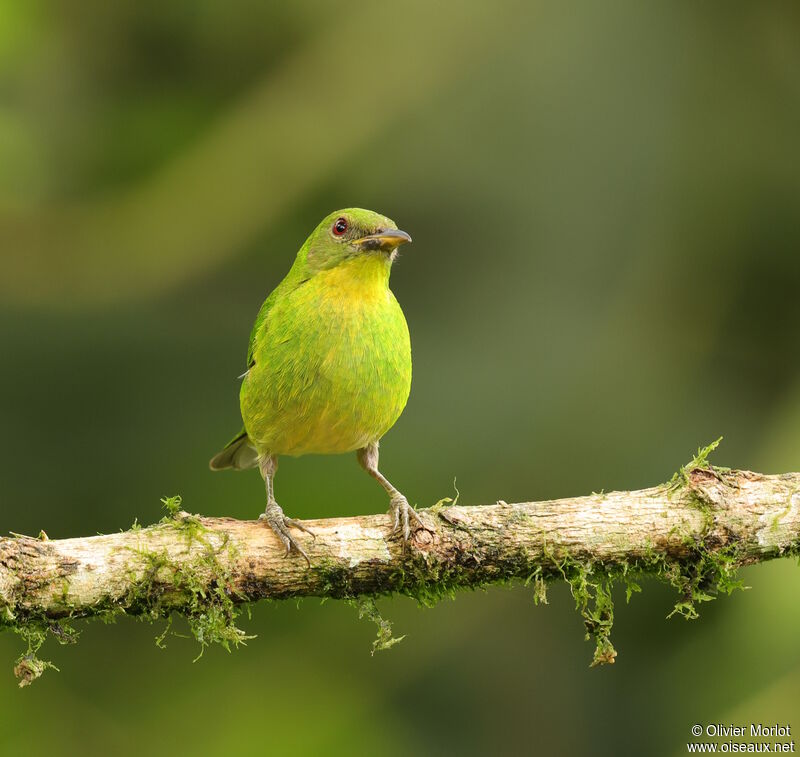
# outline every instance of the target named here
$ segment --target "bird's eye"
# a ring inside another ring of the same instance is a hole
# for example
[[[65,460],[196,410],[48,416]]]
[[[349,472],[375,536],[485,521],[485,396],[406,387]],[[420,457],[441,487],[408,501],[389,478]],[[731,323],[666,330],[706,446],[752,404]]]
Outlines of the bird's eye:
[[[348,229],[348,223],[346,219],[340,216],[335,222],[332,228],[333,234],[336,236],[341,236],[345,234]]]

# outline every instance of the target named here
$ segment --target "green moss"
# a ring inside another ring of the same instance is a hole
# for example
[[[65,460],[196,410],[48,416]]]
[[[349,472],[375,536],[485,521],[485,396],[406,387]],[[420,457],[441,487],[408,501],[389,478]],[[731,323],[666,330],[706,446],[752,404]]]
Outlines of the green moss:
[[[629,603],[634,593],[641,593],[642,589],[639,583],[626,576],[624,579],[626,595],[626,603]]]
[[[711,551],[703,543],[698,543],[695,547],[692,555],[680,564],[681,571],[673,570],[670,576],[670,583],[681,593],[682,597],[668,617],[678,614],[688,619],[695,619],[699,615],[697,607],[700,603],[713,600],[720,594],[730,595],[735,590],[745,588],[742,581],[737,578],[739,563],[736,546],[729,546]]]
[[[503,560],[498,559],[501,552],[499,545],[494,555],[491,548],[483,549],[486,559],[482,560],[467,552],[459,552],[442,561],[436,554],[425,552],[415,552],[407,555],[389,577],[388,584],[397,591],[416,600],[422,606],[431,608],[441,600],[447,598],[454,599],[458,590],[484,588],[488,586],[516,581],[519,577],[534,574],[539,563],[532,559],[524,547],[514,556],[503,555]]]
[[[166,549],[128,548],[138,559],[138,565],[129,571],[130,587],[125,596],[118,598],[107,597],[91,608],[91,615],[112,623],[119,615],[130,614],[141,620],[154,621],[166,619],[166,626],[155,640],[162,648],[171,632],[173,610],[177,607],[186,618],[191,633],[200,645],[198,659],[209,645],[217,643],[228,651],[251,638],[236,626],[236,619],[244,607],[243,598],[233,590],[230,572],[219,558],[224,554],[230,562],[236,558],[235,548],[226,537],[217,548],[208,537],[209,533],[199,518],[181,513],[181,497],[171,497],[161,500],[169,513],[156,528],[174,530],[184,538],[187,551],[193,550],[193,560],[175,565]],[[38,652],[49,634],[62,644],[75,642],[78,633],[70,624],[69,617],[57,622],[16,612],[13,607],[4,606],[0,615],[0,629],[12,630],[23,638],[27,648],[17,661],[15,669],[21,686],[28,685],[49,668],[55,668],[52,663],[39,659]],[[65,579],[61,598],[67,615],[71,612],[68,600],[69,583]],[[140,530],[135,523],[133,530]]]
[[[24,655],[17,660],[13,670],[14,674],[17,679],[20,688],[27,686],[37,679],[48,669],[59,670],[53,663],[39,658],[33,655]]]
[[[387,650],[403,640],[406,636],[393,636],[391,623],[382,617],[378,609],[374,598],[369,596],[363,596],[345,600],[357,609],[359,619],[367,619],[375,623],[378,629],[376,638],[373,642],[372,649],[373,656],[376,651]]]
[[[51,662],[39,659],[38,654],[47,637],[47,625],[42,621],[32,618],[23,623],[19,623],[13,627],[14,632],[21,637],[27,648],[15,662],[14,673],[17,678],[20,687],[25,687],[37,679],[48,669],[59,670]]]
[[[197,567],[191,566],[181,569],[176,569],[173,574],[173,585],[179,593],[188,594],[190,598],[188,605],[183,611],[186,615],[191,632],[200,645],[200,652],[195,660],[202,656],[207,646],[214,644],[219,644],[228,651],[254,637],[247,634],[236,626],[235,622],[240,611],[239,607],[235,602],[229,573],[221,565],[211,549],[201,561],[201,565]],[[211,581],[206,577],[209,570],[211,574]]]
[[[325,597],[344,599],[352,599],[355,594],[350,579],[350,572],[340,565],[329,560],[322,560],[311,566],[310,570],[316,577],[320,587],[320,593]]]
[[[679,560],[668,560],[650,548],[637,565],[637,569],[644,573],[651,573],[678,590],[680,597],[669,616],[680,615],[688,619],[698,618],[698,605],[714,599],[720,594],[729,594],[744,587],[737,575],[740,559],[736,545],[710,545],[708,537],[714,526],[714,506],[691,487],[691,473],[695,470],[709,470],[723,481],[731,469],[712,465],[708,459],[722,441],[721,437],[707,446],[699,449],[691,461],[678,470],[666,486],[670,494],[680,491],[689,496],[687,502],[704,514],[703,534],[699,538],[695,535],[689,535],[684,539],[687,555]]]
[[[561,577],[567,582],[578,611],[583,619],[587,640],[593,639],[596,645],[591,666],[613,663],[617,655],[610,638],[614,620],[614,605],[612,592],[616,570],[609,570],[589,561],[579,561],[564,553],[559,557],[552,556],[554,565]]]
[[[161,502],[163,506],[167,511],[169,518],[175,518],[181,510],[182,506],[182,498],[179,494],[174,496],[161,498]]]
[[[614,617],[613,587],[618,583],[625,587],[626,602],[635,594],[641,592],[640,576],[653,576],[678,590],[679,598],[668,617],[678,614],[692,620],[699,616],[698,606],[723,594],[729,595],[735,590],[745,588],[737,575],[742,558],[736,545],[718,545],[711,543],[707,535],[713,526],[713,515],[709,512],[705,525],[705,534],[685,538],[686,554],[678,558],[668,558],[649,543],[641,556],[636,559],[603,564],[545,544],[541,561],[525,581],[525,585],[534,584],[534,600],[538,603],[546,594],[545,581],[561,578],[566,581],[583,620],[587,638],[596,641],[592,665],[614,662],[616,654],[611,639]],[[686,468],[690,470],[707,464],[708,455],[717,443],[698,451],[698,455]]]
[[[537,566],[535,570],[525,580],[524,585],[527,586],[533,584],[533,597],[535,605],[544,604],[548,604],[547,595],[547,585],[546,580],[542,566]]]
[[[218,557],[224,552],[231,561],[236,558],[235,548],[228,538],[216,549],[207,537],[209,532],[197,516],[185,515],[179,518],[181,502],[179,496],[162,500],[170,515],[161,521],[163,526],[177,530],[185,540],[187,551],[199,542],[201,548],[192,562],[174,566],[165,550],[159,552],[136,550],[141,559],[146,563],[142,577],[134,577],[124,604],[135,609],[138,617],[154,620],[166,617],[168,625],[156,638],[156,644],[162,648],[166,646],[166,639],[171,632],[173,607],[179,606],[193,636],[200,645],[199,659],[210,644],[219,644],[228,651],[254,637],[247,634],[235,625],[244,597],[236,594],[230,573]]]
[[[694,470],[714,470],[709,462],[710,455],[716,450],[724,437],[720,437],[705,447],[698,448],[696,453],[692,460],[679,468],[667,484],[667,489],[672,492],[681,489],[690,485],[690,473]],[[727,471],[727,468],[720,468],[716,469]]]
[[[430,608],[445,598],[453,599],[458,589],[468,587],[467,582],[473,577],[459,566],[450,562],[443,562],[434,555],[427,553],[413,553],[402,562],[390,577],[390,584],[400,586],[401,593],[414,599],[422,606]]]

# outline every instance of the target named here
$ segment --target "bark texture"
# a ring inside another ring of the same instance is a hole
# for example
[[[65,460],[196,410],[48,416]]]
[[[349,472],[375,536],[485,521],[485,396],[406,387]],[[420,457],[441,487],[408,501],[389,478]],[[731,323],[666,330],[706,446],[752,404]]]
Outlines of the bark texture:
[[[730,589],[729,578],[738,566],[797,552],[800,545],[800,473],[773,475],[713,468],[704,464],[683,468],[671,483],[638,491],[624,491],[548,501],[478,506],[442,505],[419,511],[426,528],[416,528],[405,550],[386,514],[305,521],[317,538],[297,533],[312,560],[312,567],[295,554],[288,557],[270,529],[260,522],[196,516],[177,510],[157,525],[114,534],[59,540],[18,536],[0,539],[0,626],[22,633],[28,624],[58,632],[60,619],[120,613],[161,617],[177,611],[198,622],[200,641],[237,641],[236,635],[225,637],[225,628],[241,602],[309,596],[345,598],[399,592],[427,601],[455,589],[516,578],[543,582],[557,576],[569,581],[579,606],[599,597],[605,582],[635,574],[654,574],[676,586],[688,606],[704,594]],[[590,634],[603,636],[604,611],[583,613]]]
[[[158,525],[114,534],[58,540],[17,536],[0,539],[0,610],[49,618],[88,616],[117,606],[133,614],[149,609],[139,590],[169,595],[167,604],[180,610],[184,598],[173,573],[184,571],[209,584],[225,576],[231,596],[243,601],[309,596],[339,597],[407,591],[414,594],[421,584],[434,584],[444,576],[450,586],[467,586],[512,577],[527,578],[536,567],[554,571],[560,557],[611,565],[651,559],[685,560],[698,545],[711,552],[734,547],[738,565],[774,558],[794,549],[800,539],[800,473],[764,475],[749,471],[688,470],[686,483],[540,502],[478,506],[446,506],[419,511],[427,528],[416,528],[405,551],[386,514],[304,521],[317,538],[299,535],[311,556],[312,568],[294,554],[288,558],[273,532],[261,522],[194,516],[181,511]]]

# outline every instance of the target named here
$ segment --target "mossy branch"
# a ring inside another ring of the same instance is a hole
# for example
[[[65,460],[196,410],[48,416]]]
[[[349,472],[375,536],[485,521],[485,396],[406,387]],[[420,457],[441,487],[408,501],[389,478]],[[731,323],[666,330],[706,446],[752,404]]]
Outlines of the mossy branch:
[[[293,555],[287,559],[275,535],[260,522],[195,516],[181,510],[177,499],[165,501],[172,512],[158,524],[114,534],[61,540],[20,536],[0,539],[0,627],[19,633],[29,643],[15,670],[23,685],[37,677],[48,664],[36,659],[36,651],[49,633],[62,643],[74,641],[70,620],[124,614],[156,620],[182,614],[202,647],[215,641],[229,647],[249,638],[233,624],[241,606],[264,598],[325,597],[355,600],[361,614],[379,623],[378,649],[395,642],[370,598],[395,593],[407,594],[428,605],[458,589],[518,579],[533,586],[535,600],[546,602],[546,583],[560,578],[567,580],[590,635],[598,642],[594,662],[612,662],[616,654],[609,637],[613,620],[612,584],[623,581],[629,594],[639,590],[637,577],[650,575],[669,583],[680,592],[674,612],[695,618],[698,603],[738,588],[737,567],[800,552],[800,473],[772,475],[710,467],[705,449],[667,484],[638,491],[613,492],[551,501],[466,507],[446,500],[420,512],[425,528],[417,528],[405,550],[385,515],[306,521],[317,537],[303,539],[313,566]]]

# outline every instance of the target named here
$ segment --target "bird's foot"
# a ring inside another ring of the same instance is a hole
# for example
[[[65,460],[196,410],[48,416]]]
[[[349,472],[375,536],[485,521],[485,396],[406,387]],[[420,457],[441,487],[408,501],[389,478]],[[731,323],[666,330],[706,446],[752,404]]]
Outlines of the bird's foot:
[[[290,533],[289,528],[294,527],[316,538],[314,533],[299,521],[285,516],[281,507],[275,502],[270,502],[267,506],[265,512],[259,516],[259,520],[265,520],[284,545],[286,549],[286,556],[288,556],[293,548],[304,557],[310,568],[311,564],[310,559],[305,551]]]
[[[391,496],[390,503],[390,514],[394,515],[393,524],[393,530],[396,531],[402,527],[403,540],[404,544],[409,540],[410,534],[410,519],[415,520],[424,529],[425,525],[415,510],[409,503],[405,496],[397,492]]]

